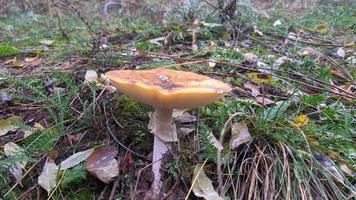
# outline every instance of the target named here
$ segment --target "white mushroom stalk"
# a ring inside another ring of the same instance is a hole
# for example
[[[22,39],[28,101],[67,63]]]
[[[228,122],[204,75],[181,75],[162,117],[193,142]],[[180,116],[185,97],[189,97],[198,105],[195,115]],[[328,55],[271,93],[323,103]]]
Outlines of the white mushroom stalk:
[[[153,156],[152,163],[153,161],[152,169],[154,176],[154,180],[152,184],[152,193],[157,196],[158,196],[162,186],[161,175],[160,171],[162,162],[163,155],[169,151],[171,147],[171,142],[175,142],[178,140],[177,137],[176,125],[175,124],[172,115],[173,109],[168,109],[160,108],[156,107],[154,113],[150,115],[150,122],[148,126],[149,130],[154,134],[154,139]]]

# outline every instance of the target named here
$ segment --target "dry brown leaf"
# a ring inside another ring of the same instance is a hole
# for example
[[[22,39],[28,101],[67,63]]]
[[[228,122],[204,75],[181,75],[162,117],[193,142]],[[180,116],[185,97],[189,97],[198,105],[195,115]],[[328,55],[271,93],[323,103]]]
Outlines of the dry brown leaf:
[[[242,144],[247,142],[251,140],[251,136],[250,135],[247,127],[245,123],[245,122],[241,121],[243,122],[238,122],[233,124],[232,126],[230,143],[229,146],[232,151]]]
[[[264,97],[256,97],[256,102],[261,104],[262,105],[266,106],[276,103],[274,101]]]
[[[261,94],[260,91],[260,86],[251,82],[247,82],[243,84],[244,88],[248,89],[253,97],[256,97]]]
[[[117,154],[117,148],[113,147],[101,147],[96,149],[95,149],[91,155],[86,159],[86,168],[90,174],[96,177],[103,182],[107,184],[111,182],[119,173],[119,165],[118,161],[114,158]]]

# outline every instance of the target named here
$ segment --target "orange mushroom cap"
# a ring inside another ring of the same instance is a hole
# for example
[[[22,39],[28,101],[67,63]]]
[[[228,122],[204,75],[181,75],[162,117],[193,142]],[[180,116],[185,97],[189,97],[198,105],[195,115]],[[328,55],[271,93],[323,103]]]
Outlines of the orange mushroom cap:
[[[106,75],[111,81],[114,87],[125,94],[143,103],[156,107],[168,109],[183,109],[203,106],[217,100],[225,94],[231,91],[231,87],[223,82],[206,76],[193,73],[162,68],[158,68],[150,70],[116,70],[107,72]]]

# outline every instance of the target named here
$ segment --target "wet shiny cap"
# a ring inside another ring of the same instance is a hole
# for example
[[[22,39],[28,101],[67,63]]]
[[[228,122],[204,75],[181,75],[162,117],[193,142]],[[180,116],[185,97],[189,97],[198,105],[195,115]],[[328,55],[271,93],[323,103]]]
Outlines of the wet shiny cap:
[[[112,85],[118,89],[118,90],[134,99],[138,100],[142,103],[157,107],[169,109],[183,109],[203,106],[217,100],[225,94],[231,91],[231,87],[223,82],[206,76],[193,73],[162,68],[157,68],[150,70],[116,70],[107,72],[106,75],[111,81]]]

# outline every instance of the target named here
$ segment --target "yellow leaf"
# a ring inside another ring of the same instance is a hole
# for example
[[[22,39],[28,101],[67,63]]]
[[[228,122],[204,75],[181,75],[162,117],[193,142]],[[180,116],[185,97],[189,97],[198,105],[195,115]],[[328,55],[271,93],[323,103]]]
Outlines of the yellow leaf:
[[[303,128],[307,126],[309,120],[307,116],[305,115],[300,115],[296,117],[294,121],[295,121],[296,126],[300,127],[298,128]]]
[[[327,30],[328,29],[327,24],[319,24],[315,26],[314,29],[315,31],[321,33],[325,33]]]
[[[253,81],[257,83],[271,83],[273,81],[273,77],[270,75],[263,74],[259,73],[253,72],[251,73],[247,73],[247,76]]]
[[[12,66],[16,68],[20,68],[24,66],[24,64],[19,60],[15,57],[12,61]]]
[[[40,51],[38,50],[37,49],[34,53],[34,57],[28,57],[24,59],[26,63],[27,61],[29,63],[34,61],[39,58],[40,54]]]
[[[43,39],[44,40],[40,40],[40,43],[44,45],[50,46],[55,42],[53,40]]]

